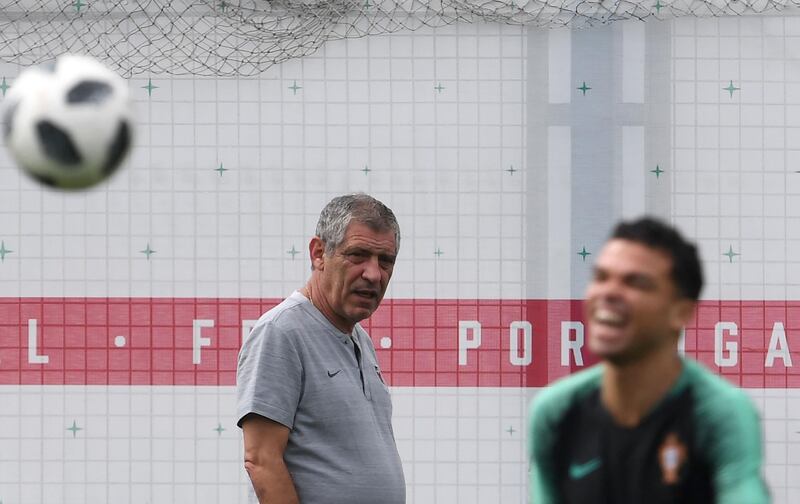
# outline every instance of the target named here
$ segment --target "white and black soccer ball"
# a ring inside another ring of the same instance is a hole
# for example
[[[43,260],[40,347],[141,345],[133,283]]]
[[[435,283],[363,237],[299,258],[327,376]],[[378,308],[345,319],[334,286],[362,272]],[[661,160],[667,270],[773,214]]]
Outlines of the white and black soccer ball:
[[[114,72],[90,57],[64,54],[54,64],[31,67],[22,72],[7,94],[3,104],[4,133],[6,145],[13,157],[24,171],[45,185],[63,189],[80,189],[92,186],[112,175],[120,165],[129,150],[132,138],[132,109],[126,82]]]

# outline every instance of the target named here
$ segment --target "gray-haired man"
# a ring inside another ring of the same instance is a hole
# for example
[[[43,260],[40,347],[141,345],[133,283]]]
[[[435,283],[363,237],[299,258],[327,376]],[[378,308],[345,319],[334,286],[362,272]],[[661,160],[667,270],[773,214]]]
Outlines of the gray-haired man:
[[[404,476],[391,425],[392,406],[370,338],[358,324],[377,309],[389,284],[401,238],[396,218],[390,209],[365,193],[335,197],[321,212],[316,232],[309,244],[312,272],[307,284],[260,318],[243,345],[239,358],[237,378],[237,413],[244,437],[245,465],[260,503],[371,503],[392,504],[405,502]]]

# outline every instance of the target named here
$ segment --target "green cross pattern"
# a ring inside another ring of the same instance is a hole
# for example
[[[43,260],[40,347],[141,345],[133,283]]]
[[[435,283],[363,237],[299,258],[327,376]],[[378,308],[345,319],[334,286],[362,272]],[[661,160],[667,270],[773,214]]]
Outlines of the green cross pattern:
[[[11,87],[7,82],[5,77],[3,77],[1,82],[0,85],[0,91],[2,91],[2,95],[5,96],[8,89]]]
[[[66,430],[71,431],[73,435],[73,438],[75,438],[78,431],[83,430],[82,428],[78,427],[75,420],[73,420],[73,422],[72,426],[67,428]]]
[[[228,169],[224,168],[223,163],[220,163],[219,167],[213,170],[218,172],[220,177],[222,177],[223,173],[226,171],[228,171]]]
[[[664,173],[664,170],[660,169],[659,165],[658,164],[654,170],[650,170],[650,172],[655,174],[657,179],[658,179],[661,173]]]
[[[511,165],[508,169],[504,170],[509,173],[513,176],[515,172],[519,171],[517,170]]]
[[[728,257],[729,258],[729,262],[732,263],[734,257],[740,255],[739,253],[735,253],[732,248],[731,244],[728,251],[722,254],[723,255]]]
[[[441,94],[441,92],[445,89],[447,89],[443,86],[442,85],[440,81],[434,88],[436,90]]]
[[[152,92],[153,90],[158,88],[158,86],[153,85],[152,80],[151,78],[148,78],[148,82],[147,85],[140,87],[147,90],[149,98],[151,95],[152,97]]]
[[[586,256],[591,255],[591,252],[588,252],[584,246],[581,251],[576,254],[579,255],[582,257],[583,262],[585,262],[586,258]]]
[[[365,165],[363,169],[359,171],[361,171],[366,175],[368,175],[372,170],[367,166],[369,165]]]
[[[294,79],[292,86],[289,86],[288,89],[290,89],[293,91],[293,95],[296,95],[298,90],[302,89],[302,87],[297,85],[296,79],[295,81]]]
[[[437,247],[436,251],[433,253],[438,257],[436,258],[440,258],[444,253],[441,249]]]
[[[734,91],[740,90],[740,88],[734,86],[732,80],[731,80],[728,86],[721,89],[728,91],[729,92],[731,99]]]
[[[74,9],[75,7],[76,12],[80,13],[82,7],[88,5],[81,0],[75,0],[73,4]]]
[[[287,251],[288,252],[286,253],[291,255],[293,260],[294,260],[296,255],[300,253],[299,250],[298,252],[293,244],[291,250]]]
[[[5,248],[4,241],[0,241],[0,261],[4,262],[5,256],[10,253],[13,253],[13,250],[7,249]]]
[[[218,426],[212,430],[218,431],[217,432],[219,437],[220,435],[221,437],[222,432],[226,430],[226,429],[221,426],[221,423],[218,423]]]
[[[593,89],[590,87],[588,87],[585,81],[583,81],[581,86],[576,88],[577,89],[581,91],[585,97],[587,91]]]
[[[155,253],[156,253],[156,251],[150,248],[150,245],[148,241],[146,248],[138,252],[145,254],[147,258],[147,260],[150,260],[150,256]]]

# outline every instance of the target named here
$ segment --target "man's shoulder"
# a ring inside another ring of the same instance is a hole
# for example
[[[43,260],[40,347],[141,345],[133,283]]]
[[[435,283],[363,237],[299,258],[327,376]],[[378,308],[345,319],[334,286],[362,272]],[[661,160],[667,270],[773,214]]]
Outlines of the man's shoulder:
[[[713,473],[718,502],[733,502],[764,503],[769,502],[768,492],[761,475],[762,455],[762,434],[759,415],[754,403],[745,391],[728,382],[699,363],[686,359],[685,363],[694,402],[695,433],[699,451],[703,453]]]
[[[537,418],[550,423],[557,422],[575,404],[588,396],[599,388],[603,370],[602,365],[596,365],[564,378],[557,380],[539,392],[531,403],[530,414],[532,418]]]
[[[277,305],[262,314],[256,323],[255,327],[268,325],[279,328],[294,325],[298,318],[303,318],[306,314],[302,307],[304,301],[293,294],[282,301]]]
[[[279,341],[293,339],[298,334],[303,333],[295,330],[302,326],[302,322],[307,315],[303,308],[303,299],[292,295],[264,313],[255,323],[243,345],[243,351],[252,346],[260,346],[267,345],[271,346]]]
[[[690,359],[685,359],[684,364],[686,368],[688,383],[692,390],[696,411],[697,418],[713,424],[717,421],[725,421],[730,425],[733,418],[755,414],[755,406],[752,400],[744,391],[713,372],[700,363]]]
[[[735,463],[738,457],[758,462],[761,440],[760,418],[755,404],[745,391],[735,386],[706,368],[700,363],[687,359],[685,363],[693,402],[693,421],[698,444],[714,464],[726,464]]]

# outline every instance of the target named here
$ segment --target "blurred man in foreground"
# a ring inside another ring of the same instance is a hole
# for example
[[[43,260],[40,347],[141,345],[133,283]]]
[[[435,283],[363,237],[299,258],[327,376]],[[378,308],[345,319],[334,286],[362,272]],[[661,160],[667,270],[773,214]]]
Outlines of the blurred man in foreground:
[[[647,218],[619,224],[599,255],[586,293],[585,316],[588,326],[590,349],[603,363],[559,381],[539,393],[532,403],[529,417],[531,468],[531,500],[533,504],[639,504],[646,503],[763,504],[770,501],[762,476],[761,431],[757,414],[748,396],[697,363],[679,356],[677,346],[681,330],[693,316],[702,286],[702,271],[695,246],[686,242],[676,230],[656,220]]]

